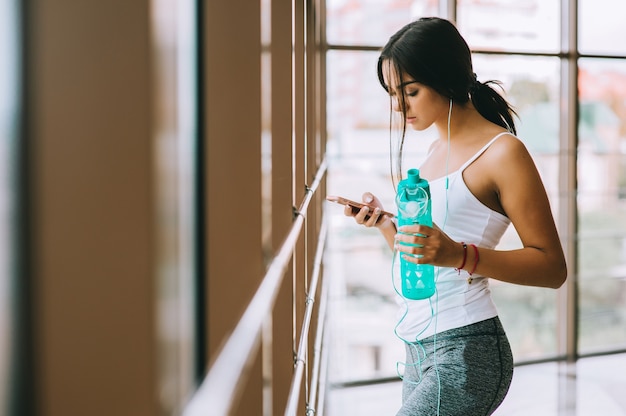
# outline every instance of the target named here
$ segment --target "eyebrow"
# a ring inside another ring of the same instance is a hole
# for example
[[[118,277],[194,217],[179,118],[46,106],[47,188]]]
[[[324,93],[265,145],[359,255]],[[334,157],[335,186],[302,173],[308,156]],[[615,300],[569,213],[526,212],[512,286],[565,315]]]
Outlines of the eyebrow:
[[[402,89],[406,86],[414,83],[418,83],[418,81],[414,80],[410,80],[412,81],[406,81],[401,83],[401,84],[396,88],[400,90]],[[394,94],[394,93],[388,85],[387,88],[387,89],[390,94]]]

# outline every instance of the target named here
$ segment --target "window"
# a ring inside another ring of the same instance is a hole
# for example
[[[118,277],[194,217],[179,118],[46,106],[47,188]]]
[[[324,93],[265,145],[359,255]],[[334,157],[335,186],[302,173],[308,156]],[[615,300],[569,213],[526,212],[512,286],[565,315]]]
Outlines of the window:
[[[482,1],[478,0],[457,0],[457,20],[459,29],[473,49],[505,51],[524,51],[556,53],[560,47],[560,10],[558,1],[519,0],[515,1],[509,0]]]
[[[578,13],[579,31],[579,49],[581,53],[586,54],[626,55],[626,46],[621,42],[616,42],[615,39],[622,39],[626,33],[626,27],[624,26],[622,17],[626,9],[626,4],[619,0],[579,0],[578,5],[579,9]]]
[[[626,221],[626,129],[622,120],[626,119],[626,55],[617,39],[624,30],[617,11],[624,7],[618,1],[579,1],[579,38],[580,60],[575,47],[563,51],[565,33],[575,29],[562,22],[568,2],[530,0],[520,1],[501,0],[488,2],[459,0],[455,3],[457,25],[473,51],[474,67],[480,81],[501,80],[508,100],[514,105],[521,119],[517,121],[518,135],[531,152],[545,184],[557,224],[563,225],[563,204],[576,204],[578,230],[559,230],[564,235],[572,235],[578,243],[576,253],[566,253],[574,262],[569,282],[579,282],[579,301],[574,310],[579,318],[579,356],[626,348]],[[328,1],[327,26],[328,155],[330,160],[328,193],[359,199],[365,190],[379,195],[386,207],[394,207],[389,157],[389,102],[376,77],[377,51],[397,29],[417,17],[445,13],[438,1],[334,1]],[[336,207],[327,208],[332,222],[325,270],[334,284],[332,325],[335,343],[332,349],[331,380],[340,385],[396,377],[396,363],[404,358],[402,343],[392,335],[397,316],[390,274],[391,254],[377,231],[358,227]],[[557,291],[525,287],[492,281],[493,296],[510,338],[517,363],[562,357],[566,350],[558,330],[566,326],[559,314],[566,301]],[[576,98],[575,91],[564,90],[563,68],[570,64],[577,65],[579,92],[579,123],[577,132],[564,131],[561,113],[563,100]],[[409,130],[404,168],[419,164],[434,137],[432,131],[417,133]],[[567,164],[577,165],[578,183],[577,198],[567,198],[562,179]],[[512,226],[502,240],[499,248],[514,248],[521,244]],[[579,136],[577,153],[562,149],[562,135]]]
[[[156,103],[158,111],[157,132],[155,142],[155,163],[158,176],[157,188],[159,221],[156,307],[158,327],[159,395],[160,404],[164,412],[172,412],[181,407],[195,387],[197,382],[204,374],[202,314],[199,309],[202,295],[199,276],[199,244],[200,224],[198,202],[202,197],[199,188],[199,158],[197,84],[198,61],[196,54],[197,31],[195,2],[188,0],[181,1],[159,0],[153,2],[155,55],[158,66]]]
[[[584,58],[580,60],[579,75],[580,99],[579,106],[580,112],[578,158],[578,213],[579,240],[578,253],[579,283],[579,327],[580,333],[579,344],[581,353],[590,353],[625,347],[626,343],[626,296],[626,198],[625,191],[626,179],[626,127],[624,123],[626,111],[626,60]]]
[[[516,109],[520,119],[516,119],[518,135],[532,154],[547,190],[553,210],[557,215],[558,194],[558,181],[560,157],[559,150],[559,118],[558,113],[559,91],[559,62],[557,58],[507,55],[479,55],[474,55],[474,68],[481,81],[494,79],[502,82],[505,89],[507,98]],[[519,361],[543,358],[557,355],[557,291],[515,285],[492,280],[490,284],[495,302],[510,340],[515,358]],[[510,249],[521,247],[521,243],[512,225],[503,238],[498,248],[503,249]]]
[[[21,84],[20,73],[19,29],[18,1],[0,1],[0,59],[3,63],[0,73],[0,413],[7,414],[11,401],[10,394],[15,394],[21,389],[28,376],[24,370],[27,364],[19,352],[26,348],[25,337],[29,329],[25,317],[20,313],[24,310],[19,303],[26,300],[15,295],[24,291],[25,283],[16,279],[18,265],[18,228],[21,220],[16,207],[19,196],[18,173],[19,169],[18,147],[22,145],[20,127],[21,110],[20,105]],[[13,408],[13,411],[27,410],[24,408]],[[23,379],[14,376],[20,373]]]

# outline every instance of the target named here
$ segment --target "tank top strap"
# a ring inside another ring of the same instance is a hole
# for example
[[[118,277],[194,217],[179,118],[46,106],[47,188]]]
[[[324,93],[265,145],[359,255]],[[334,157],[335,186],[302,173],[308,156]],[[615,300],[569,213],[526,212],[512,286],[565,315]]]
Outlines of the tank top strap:
[[[494,137],[486,144],[475,154],[467,161],[463,164],[459,170],[459,172],[462,172],[472,163],[479,157],[500,137],[506,134],[511,134],[509,131],[500,133]]]

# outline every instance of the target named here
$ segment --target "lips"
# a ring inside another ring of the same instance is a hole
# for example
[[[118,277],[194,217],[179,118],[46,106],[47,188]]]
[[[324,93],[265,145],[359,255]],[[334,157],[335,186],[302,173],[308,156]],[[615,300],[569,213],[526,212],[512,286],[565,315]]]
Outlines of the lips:
[[[411,123],[413,123],[416,119],[416,117],[407,117],[406,120],[406,122],[410,124]]]

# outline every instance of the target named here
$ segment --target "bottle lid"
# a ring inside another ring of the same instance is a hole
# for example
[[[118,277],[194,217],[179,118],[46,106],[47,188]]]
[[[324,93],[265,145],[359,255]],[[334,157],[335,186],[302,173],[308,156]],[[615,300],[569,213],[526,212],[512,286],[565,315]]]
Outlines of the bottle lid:
[[[418,184],[420,180],[420,173],[419,169],[415,168],[412,168],[407,171],[408,178],[408,183],[413,184]]]

